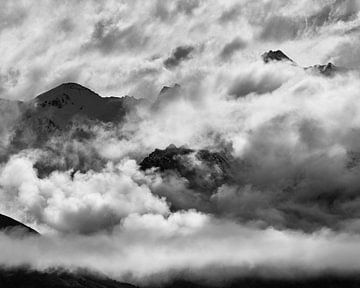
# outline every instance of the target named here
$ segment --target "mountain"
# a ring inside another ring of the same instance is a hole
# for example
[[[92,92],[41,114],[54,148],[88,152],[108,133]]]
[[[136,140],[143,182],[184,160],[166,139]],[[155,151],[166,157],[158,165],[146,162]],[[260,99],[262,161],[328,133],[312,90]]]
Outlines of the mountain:
[[[307,70],[310,70],[321,73],[322,74],[326,76],[331,76],[335,73],[341,70],[336,66],[330,62],[328,64],[322,65],[316,65],[304,68]]]
[[[152,105],[152,109],[155,111],[160,108],[165,106],[178,98],[181,90],[181,86],[179,84],[175,83],[174,86],[164,86],[161,90],[157,98],[153,104]]]
[[[140,169],[145,170],[155,168],[164,173],[169,172],[177,173],[180,176],[188,180],[189,188],[191,188],[209,193],[223,184],[232,180],[232,160],[230,155],[228,155],[224,152],[211,152],[205,149],[195,150],[184,147],[177,147],[174,145],[169,145],[165,150],[156,149],[146,157],[143,160],[140,164]]]
[[[287,55],[280,50],[276,50],[276,51],[271,50],[267,52],[266,52],[263,54],[261,56],[264,62],[267,63],[274,61],[288,61],[292,63],[294,63],[294,61],[290,59]]]
[[[179,84],[175,83],[174,86],[170,87],[172,86],[163,86],[163,88],[161,89],[159,94],[161,95],[172,90],[175,90],[180,88],[181,86]]]
[[[356,288],[360,286],[360,279],[358,275],[345,275],[347,276],[335,275],[309,276],[300,278],[290,277],[284,279],[249,276],[233,280],[213,282],[209,280],[205,281],[200,281],[176,280],[169,283],[143,285],[139,287],[146,288],[238,288],[242,287],[251,288],[306,288],[310,287],[325,288],[341,288],[345,287],[350,288]],[[0,287],[3,288],[94,288],[136,288],[136,286],[126,283],[115,281],[100,275],[92,274],[88,272],[82,272],[72,273],[64,271],[44,271],[46,272],[33,271],[25,268],[13,269],[8,269],[2,268],[0,271]]]
[[[0,214],[0,231],[11,232],[21,231],[26,233],[25,234],[39,235],[39,233],[31,228],[7,216]]]
[[[193,282],[182,280],[177,280],[170,284],[164,286],[163,288],[221,288],[272,288],[307,288],[311,287],[322,288],[355,288],[360,287],[360,277],[354,273],[352,274],[343,276],[339,275],[331,275],[311,276],[298,278],[296,277],[290,277],[282,279],[251,276],[241,278],[230,281],[215,283],[208,281],[201,281]]]
[[[120,123],[132,109],[142,101],[132,97],[127,96],[121,97],[109,97],[105,98],[101,96],[89,89],[76,83],[64,83],[38,96],[31,101],[22,103],[22,116],[17,126],[13,140],[13,144],[18,147],[39,146],[45,142],[56,132],[60,132],[66,130],[71,125],[88,121],[96,121],[104,123]]]
[[[276,51],[271,50],[267,52],[266,52],[261,55],[261,57],[265,63],[284,61],[286,61],[293,64],[293,65],[297,65],[293,60],[288,57],[285,53],[280,50],[276,50]],[[334,75],[335,72],[338,72],[345,69],[341,69],[330,62],[327,64],[323,65],[319,64],[303,68],[306,70],[313,71],[321,74],[325,76],[330,76]]]
[[[1,268],[0,271],[0,287],[3,288],[72,288],[137,288],[134,286],[129,284],[123,283],[98,275],[92,274],[88,272],[77,272],[72,273],[64,271],[47,271],[43,272],[35,271],[26,268],[10,269]]]

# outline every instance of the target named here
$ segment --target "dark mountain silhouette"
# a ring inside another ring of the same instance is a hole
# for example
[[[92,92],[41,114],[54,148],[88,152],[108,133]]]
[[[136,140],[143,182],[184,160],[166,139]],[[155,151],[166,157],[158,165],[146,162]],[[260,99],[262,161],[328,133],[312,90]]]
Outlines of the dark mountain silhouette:
[[[94,288],[136,288],[137,286],[112,280],[100,275],[92,274],[89,272],[82,272],[72,273],[64,271],[44,271],[46,272],[33,271],[25,268],[13,269],[8,269],[2,268],[0,271],[0,287],[3,288]],[[345,287],[350,288],[356,288],[360,286],[360,277],[357,275],[324,275],[320,276],[297,278],[273,279],[251,276],[220,282],[201,281],[177,280],[170,283],[153,284],[138,286],[144,288],[238,288],[242,287],[251,288],[306,288],[310,287],[325,288],[341,288]]]
[[[0,231],[10,232],[21,231],[26,233],[24,234],[31,234],[36,235],[34,234],[39,234],[38,232],[27,226],[7,216],[0,214]]]
[[[262,58],[265,63],[268,63],[272,61],[288,61],[293,63],[295,62],[291,59],[284,53],[280,50],[276,50],[276,51],[271,50],[261,55]]]
[[[64,271],[47,271],[43,272],[35,271],[26,268],[10,269],[2,268],[0,271],[0,287],[3,288],[72,288],[136,288],[133,285],[119,282],[99,275],[92,274],[89,272],[82,272],[72,273]]]
[[[228,155],[224,152],[211,152],[205,149],[199,150],[195,150],[183,147],[176,147],[175,145],[171,145],[163,150],[157,149],[147,156],[140,164],[140,168],[143,170],[154,168],[158,168],[161,172],[172,171],[187,179],[189,183],[189,187],[197,190],[211,192],[224,183],[232,180],[232,160],[230,155]]]
[[[351,275],[324,275],[318,276],[297,278],[273,279],[252,276],[244,277],[239,279],[217,283],[206,283],[198,281],[194,282],[182,280],[178,280],[163,287],[164,288],[211,288],[243,288],[241,287],[250,288],[307,288],[311,287],[322,288],[353,288],[360,287],[360,276],[353,274]]]

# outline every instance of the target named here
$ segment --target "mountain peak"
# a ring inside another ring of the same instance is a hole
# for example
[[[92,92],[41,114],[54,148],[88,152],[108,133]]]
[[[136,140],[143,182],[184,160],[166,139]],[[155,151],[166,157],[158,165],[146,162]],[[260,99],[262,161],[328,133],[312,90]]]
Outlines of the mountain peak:
[[[62,102],[62,103],[70,101],[70,99],[73,101],[77,100],[84,101],[88,101],[92,99],[97,99],[102,98],[98,94],[87,88],[77,83],[68,82],[70,83],[64,83],[48,91],[43,93],[36,97],[36,102],[42,104],[50,104],[45,102],[56,100],[53,104],[58,104],[55,102]]]
[[[293,62],[287,55],[280,50],[276,50],[276,51],[271,50],[261,55],[262,58],[265,63],[268,63],[272,61],[288,61]]]
[[[179,89],[181,86],[177,83],[175,83],[174,86],[170,87],[172,86],[163,86],[163,87],[160,92],[159,94],[164,94],[165,92]]]

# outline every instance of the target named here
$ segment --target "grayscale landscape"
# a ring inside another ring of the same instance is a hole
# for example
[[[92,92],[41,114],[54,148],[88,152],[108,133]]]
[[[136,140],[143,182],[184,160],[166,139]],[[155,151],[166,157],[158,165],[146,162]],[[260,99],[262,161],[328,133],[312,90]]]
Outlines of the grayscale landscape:
[[[82,288],[137,288],[333,287],[360,287],[360,0],[148,0],[10,1],[0,1],[0,288],[65,287]]]

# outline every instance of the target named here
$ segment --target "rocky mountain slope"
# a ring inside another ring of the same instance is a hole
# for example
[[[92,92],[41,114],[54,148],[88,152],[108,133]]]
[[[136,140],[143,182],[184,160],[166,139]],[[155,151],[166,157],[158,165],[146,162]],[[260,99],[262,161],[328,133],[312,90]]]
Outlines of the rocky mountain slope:
[[[24,232],[26,234],[31,234],[33,235],[40,234],[31,228],[7,216],[0,214],[0,231],[4,232],[16,232],[16,230],[20,232]]]
[[[61,132],[67,129],[69,125],[85,121],[97,121],[105,123],[120,123],[134,107],[142,101],[129,96],[119,97],[110,97],[104,98],[87,88],[75,83],[64,83],[38,96],[34,99],[21,105],[22,115],[13,138],[13,146],[20,147],[38,146],[42,144],[51,136],[56,132]]]
[[[294,65],[297,65],[292,59],[288,57],[285,53],[280,50],[276,50],[276,51],[271,50],[261,55],[262,59],[265,63],[269,63],[273,62],[282,61],[288,62]],[[306,70],[317,72],[325,76],[330,76],[334,75],[335,72],[338,72],[343,69],[341,69],[333,64],[329,62],[329,63],[323,65],[319,64],[303,68]]]
[[[189,188],[209,193],[209,194],[223,184],[231,182],[233,177],[232,172],[233,169],[231,156],[224,152],[212,152],[206,149],[196,150],[183,147],[176,147],[175,145],[171,145],[163,150],[157,149],[147,156],[140,164],[141,169],[144,170],[155,168],[164,173],[171,171],[186,179],[189,184]]]

